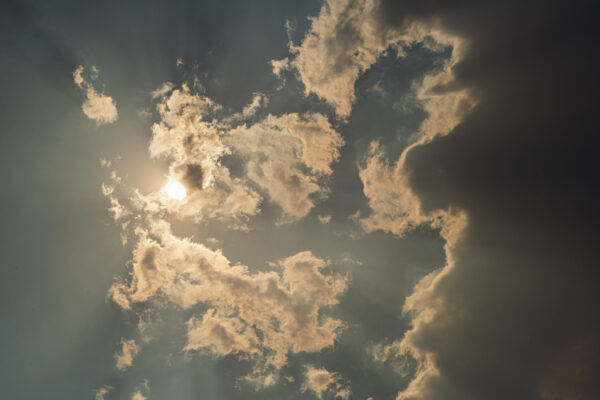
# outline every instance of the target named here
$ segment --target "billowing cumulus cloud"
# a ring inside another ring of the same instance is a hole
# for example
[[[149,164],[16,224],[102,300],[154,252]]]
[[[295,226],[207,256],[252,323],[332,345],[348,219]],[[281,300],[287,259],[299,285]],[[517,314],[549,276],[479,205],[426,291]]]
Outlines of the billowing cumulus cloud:
[[[325,116],[318,113],[271,115],[251,125],[240,124],[245,118],[253,116],[260,104],[266,102],[264,95],[256,95],[253,101],[242,114],[235,114],[233,118],[221,114],[221,106],[199,93],[194,93],[185,85],[180,89],[171,90],[171,85],[160,91],[162,96],[157,108],[162,120],[152,126],[153,136],[149,148],[151,156],[168,160],[171,177],[185,184],[188,194],[184,202],[173,205],[170,209],[182,216],[194,218],[197,222],[214,219],[228,223],[230,227],[246,229],[249,218],[259,213],[263,196],[282,207],[284,220],[293,221],[306,215],[315,206],[315,201],[326,196],[325,177],[332,173],[332,164],[339,159],[339,149],[344,143],[341,137],[332,127]],[[245,175],[233,176],[227,166],[221,162],[224,157],[231,157],[245,169]]]
[[[427,396],[430,378],[440,376],[435,357],[429,352],[423,352],[414,340],[424,326],[444,314],[444,304],[434,299],[435,288],[454,267],[452,252],[466,226],[466,216],[462,211],[449,209],[424,212],[419,198],[412,189],[409,171],[405,168],[406,158],[412,150],[429,143],[437,137],[447,135],[458,125],[476,102],[467,89],[455,88],[453,68],[464,53],[464,40],[447,35],[415,19],[395,26],[384,23],[381,13],[382,3],[370,1],[356,2],[330,1],[314,21],[310,32],[299,49],[294,49],[298,54],[294,64],[307,88],[334,105],[341,116],[348,116],[354,98],[354,83],[360,74],[372,65],[381,54],[393,44],[409,45],[428,36],[434,39],[439,47],[452,45],[452,56],[441,70],[425,76],[416,89],[417,98],[428,115],[413,136],[413,141],[392,165],[385,159],[385,154],[377,142],[373,142],[368,155],[359,172],[372,213],[359,221],[367,232],[382,230],[400,236],[424,223],[439,229],[446,242],[447,266],[428,275],[415,287],[415,292],[405,301],[404,312],[411,314],[413,327],[403,339],[388,346],[375,348],[374,356],[377,361],[385,362],[390,358],[404,357],[404,361],[395,363],[395,370],[406,377],[416,368],[409,360],[417,361],[416,371],[408,387],[398,395],[398,399],[422,398]],[[328,69],[316,64],[329,59]],[[339,73],[337,80],[332,80],[329,75],[334,71]]]
[[[32,2],[9,0],[0,2],[3,89],[2,124],[3,220],[3,296],[4,337],[1,399],[60,398],[124,399],[169,398],[279,398],[437,400],[600,400],[600,270],[598,266],[598,150],[600,143],[596,82],[599,68],[597,14],[590,0],[515,1],[347,0],[248,2],[142,2]],[[120,132],[106,136],[80,134],[111,122]],[[102,59],[102,74],[84,59]],[[142,377],[154,380],[152,393]]]
[[[445,265],[421,278],[402,306],[411,326],[394,340],[374,344],[368,348],[374,361],[391,366],[406,382],[396,399],[442,400],[493,398],[563,400],[595,398],[591,375],[600,358],[593,339],[600,330],[597,317],[570,312],[597,299],[585,247],[574,244],[564,247],[569,234],[577,233],[582,221],[566,218],[560,206],[571,198],[560,190],[540,188],[549,202],[540,207],[540,197],[523,188],[537,184],[537,175],[554,180],[520,152],[527,134],[543,140],[541,127],[555,135],[562,133],[540,116],[531,125],[518,104],[522,96],[565,113],[559,89],[554,98],[541,95],[551,86],[547,80],[523,79],[511,64],[505,71],[494,64],[506,59],[484,49],[504,37],[505,29],[492,25],[485,40],[476,34],[482,30],[479,21],[489,21],[487,11],[469,11],[467,20],[443,12],[427,2],[412,5],[384,0],[330,0],[325,4],[298,45],[290,44],[289,58],[271,62],[274,73],[282,78],[284,70],[295,71],[307,94],[313,93],[333,106],[340,120],[347,122],[356,99],[354,86],[358,78],[389,51],[403,57],[417,44],[435,52],[448,54],[448,58],[412,84],[414,99],[425,115],[398,158],[390,160],[381,142],[371,141],[366,157],[358,162],[358,173],[370,211],[353,215],[366,233],[381,231],[401,237],[421,225],[437,230],[444,241]],[[256,94],[240,112],[229,114],[211,99],[185,85],[166,84],[153,92],[160,120],[153,125],[150,155],[167,161],[168,178],[183,183],[188,195],[177,202],[160,190],[146,195],[135,189],[123,197],[123,185],[106,186],[112,212],[134,244],[130,276],[114,283],[109,294],[124,310],[164,300],[195,314],[187,320],[185,349],[221,357],[231,355],[250,361],[255,369],[244,378],[260,387],[275,384],[291,353],[316,352],[332,347],[345,325],[342,320],[327,315],[327,308],[338,304],[349,279],[329,272],[327,262],[307,250],[284,258],[257,272],[242,264],[231,263],[222,251],[174,234],[167,219],[173,215],[199,221],[218,220],[235,229],[250,229],[250,221],[260,213],[263,202],[275,203],[282,211],[279,222],[293,222],[305,217],[328,192],[328,181],[345,142],[324,114],[311,111],[265,116],[266,95]],[[302,390],[347,399],[351,391],[340,375],[311,365],[305,371]],[[527,52],[495,49],[510,61]],[[495,154],[497,147],[511,153],[517,165]],[[573,265],[582,277],[569,277],[566,265]],[[564,233],[555,233],[554,219],[567,226]],[[516,84],[502,81],[504,74],[514,75]],[[329,216],[318,216],[320,223],[329,223]],[[519,181],[520,167],[529,174]],[[198,305],[206,308],[201,314],[193,308]],[[497,180],[505,192],[492,187]]]
[[[198,222],[208,219],[215,219],[226,222],[235,227],[244,228],[248,217],[258,214],[262,197],[240,178],[231,176],[228,168],[221,164],[220,159],[232,151],[223,139],[230,126],[220,122],[214,115],[222,108],[206,97],[192,91],[185,85],[180,89],[171,90],[171,85],[160,91],[161,100],[157,106],[161,121],[152,126],[153,135],[149,148],[151,156],[164,158],[170,162],[170,174],[177,180],[185,184],[188,192],[185,202],[179,204],[176,211],[183,216],[191,217]]]
[[[131,282],[116,282],[111,289],[112,299],[125,309],[129,309],[133,303],[143,303],[162,297],[185,309],[200,303],[211,307],[201,316],[188,320],[188,341],[185,350],[205,350],[216,356],[235,354],[255,360],[256,369],[249,379],[263,385],[275,382],[273,376],[286,364],[288,352],[315,352],[331,346],[345,325],[340,320],[322,315],[323,310],[338,303],[340,296],[346,288],[346,277],[327,273],[327,262],[306,251],[281,260],[273,264],[270,271],[251,273],[246,265],[234,265],[218,250],[212,250],[199,243],[173,235],[166,221],[149,221],[147,229],[140,227],[135,231],[138,237],[132,264]]]
[[[380,148],[378,142],[373,142],[364,165],[360,169],[360,177],[364,187],[363,192],[368,199],[372,214],[368,217],[361,220],[362,227],[368,232],[379,230],[388,231],[397,235],[401,235],[416,227],[428,221],[427,217],[423,215],[419,199],[413,192],[410,186],[409,177],[405,172],[403,166],[403,158],[392,165],[385,159],[385,154]]]
[[[561,26],[553,21],[582,17],[577,10],[564,17],[556,8],[543,9],[528,8],[510,29],[500,22],[513,11],[500,5],[472,9],[467,2],[456,6],[464,11],[454,14],[434,3],[409,4],[389,1],[331,1],[322,11],[304,42],[297,49],[296,67],[307,89],[333,104],[341,116],[349,115],[355,78],[370,65],[386,41],[369,42],[363,32],[403,32],[410,27],[426,28],[415,37],[425,34],[454,49],[445,69],[425,77],[417,93],[428,116],[398,160],[390,164],[379,144],[373,144],[360,172],[372,214],[360,220],[366,231],[381,230],[399,235],[423,223],[439,228],[446,243],[446,266],[425,276],[404,303],[404,311],[412,320],[412,328],[393,344],[376,346],[372,353],[377,361],[391,362],[397,371],[410,379],[408,386],[400,392],[397,399],[470,399],[493,398],[532,399],[596,399],[598,391],[591,376],[600,359],[597,344],[588,340],[600,331],[597,317],[590,317],[584,298],[597,301],[596,286],[585,279],[596,275],[590,268],[595,258],[586,247],[586,213],[565,211],[575,200],[578,204],[586,190],[540,165],[555,165],[557,156],[562,166],[577,159],[578,149],[538,148],[541,143],[588,125],[576,117],[586,101],[573,95],[569,85],[538,74],[549,67],[545,64],[565,43],[547,40],[547,35],[561,37]],[[554,76],[572,76],[571,59],[552,61]],[[559,113],[565,125],[554,126],[548,110]],[[526,43],[545,42],[545,47],[534,55]],[[338,80],[325,80],[339,59]],[[592,176],[586,171],[572,171],[574,176]],[[582,70],[587,68],[579,55],[575,56]],[[330,68],[312,68],[325,60]],[[302,52],[321,56],[302,58]],[[536,111],[522,106],[535,104]],[[578,38],[587,43],[584,33]]]
[[[469,90],[454,85],[454,67],[463,55],[466,47],[466,40],[443,32],[439,26],[428,21],[408,18],[402,24],[394,25],[384,22],[385,3],[378,1],[340,1],[327,1],[313,22],[309,32],[298,47],[291,47],[291,53],[296,56],[291,63],[297,70],[308,92],[313,92],[334,105],[341,116],[348,116],[354,99],[354,85],[359,75],[368,69],[384,52],[394,48],[398,50],[398,55],[403,56],[402,48],[421,42],[437,52],[448,46],[452,46],[452,55],[442,68],[427,75],[419,82],[415,82],[416,99],[428,115],[419,128],[412,136],[413,140],[393,165],[389,165],[377,142],[373,142],[367,159],[360,169],[360,175],[372,212],[370,216],[362,219],[361,224],[366,231],[383,230],[399,235],[421,224],[434,222],[439,225],[440,214],[423,215],[419,200],[410,187],[410,177],[404,166],[407,155],[413,148],[427,144],[436,137],[446,135],[459,123],[476,102]]]
[[[90,81],[85,79],[83,75],[84,71],[84,66],[79,66],[73,73],[74,83],[86,94],[86,99],[82,105],[82,109],[85,115],[89,118],[96,121],[98,125],[116,122],[118,116],[118,112],[114,100],[109,96],[98,92],[94,87]],[[94,67],[92,67],[92,80],[98,74],[98,70]]]
[[[143,195],[138,191],[123,200],[124,206],[117,202],[118,190],[109,193],[115,218],[133,218],[125,230],[133,237],[134,247],[130,279],[115,282],[110,292],[112,299],[124,309],[131,309],[134,303],[147,303],[162,297],[186,310],[200,303],[209,307],[202,315],[191,317],[187,323],[187,351],[198,350],[217,356],[233,354],[254,361],[254,371],[245,378],[260,387],[274,384],[279,370],[286,365],[288,352],[315,352],[331,346],[344,326],[341,320],[320,315],[322,309],[337,304],[346,287],[346,278],[324,273],[327,263],[307,250],[272,264],[272,271],[251,273],[246,266],[231,263],[221,252],[173,234],[165,217],[172,213],[193,218],[197,223],[212,218],[225,222],[232,228],[248,229],[247,221],[260,212],[260,203],[265,199],[279,205],[283,212],[282,221],[293,221],[306,216],[315,205],[315,201],[327,195],[326,178],[333,173],[332,166],[339,158],[344,141],[324,115],[312,112],[269,115],[252,123],[247,122],[267,100],[259,94],[242,112],[227,117],[219,104],[184,85],[180,89],[166,83],[154,93],[160,120],[152,126],[151,157],[167,159],[170,178],[183,183],[189,194],[179,202],[171,199],[162,191]],[[296,69],[307,88],[333,104],[340,116],[346,117],[354,100],[353,87],[355,79],[392,45],[409,45],[430,35],[442,47],[454,45],[453,55],[443,67],[417,83],[417,97],[429,115],[413,137],[413,141],[393,166],[389,166],[382,151],[375,142],[359,173],[373,213],[359,220],[366,231],[383,230],[400,236],[416,226],[426,223],[442,230],[449,252],[467,221],[463,213],[450,209],[427,213],[422,210],[419,199],[412,191],[404,165],[407,152],[451,131],[474,102],[467,90],[443,89],[452,83],[454,66],[460,53],[461,40],[433,30],[427,31],[420,25],[382,31],[363,31],[380,11],[374,3],[357,10],[351,4],[331,2],[313,22],[312,30],[299,48],[292,48],[294,58],[290,65]],[[351,391],[341,385],[339,376],[323,369],[307,368],[305,390],[313,390],[320,398],[325,390],[335,390],[334,396],[347,399]],[[334,88],[327,85],[337,79],[332,71],[309,63],[309,59],[334,60],[342,54],[363,55],[340,63],[346,70]],[[360,34],[339,38],[334,31],[341,25],[357,30]],[[234,159],[243,168],[234,177],[222,159]],[[410,353],[422,363],[424,369],[435,368],[415,350]],[[330,217],[319,218],[322,223],[329,223]],[[328,74],[314,78],[315,73]]]
[[[247,177],[267,192],[270,199],[281,206],[285,214],[293,219],[305,216],[315,205],[315,196],[323,196],[325,192],[324,186],[320,184],[321,178],[332,173],[331,164],[339,158],[339,149],[344,143],[340,135],[332,128],[324,115],[316,113],[300,115],[294,113],[277,117],[270,115],[262,121],[249,127],[241,126],[231,132],[231,146],[247,159]]]
[[[350,399],[351,392],[350,387],[338,373],[329,371],[322,367],[316,367],[312,365],[306,365],[304,375],[305,380],[301,390],[306,391],[312,391],[318,399],[322,399],[325,394],[329,394],[335,398],[346,400]]]
[[[355,98],[354,85],[359,76],[371,67],[383,53],[392,49],[401,57],[406,54],[401,49],[423,41],[427,36],[436,40],[437,46],[431,46],[432,49],[441,49],[446,45],[453,45],[455,54],[462,52],[460,41],[441,33],[436,26],[426,21],[407,18],[403,24],[393,25],[383,22],[385,15],[385,2],[374,0],[329,0],[323,6],[317,18],[313,19],[310,30],[299,46],[290,45],[290,52],[292,57],[288,62],[290,66],[296,69],[306,89],[306,94],[313,93],[332,104],[340,117],[346,117],[350,114]],[[282,61],[273,63],[274,71],[278,76],[283,67]],[[433,87],[431,83],[426,82],[424,87]]]

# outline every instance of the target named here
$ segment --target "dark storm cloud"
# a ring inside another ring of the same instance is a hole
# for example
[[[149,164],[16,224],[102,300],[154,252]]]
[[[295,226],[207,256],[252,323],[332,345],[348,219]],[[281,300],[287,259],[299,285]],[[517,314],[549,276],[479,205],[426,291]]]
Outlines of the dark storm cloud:
[[[433,292],[426,295],[427,301],[440,305],[434,318],[414,330],[411,342],[417,349],[432,356],[439,373],[420,386],[419,399],[599,399],[600,386],[593,377],[599,366],[600,317],[595,307],[600,301],[600,285],[595,246],[598,236],[594,228],[598,221],[596,188],[597,168],[594,162],[598,141],[594,93],[599,57],[593,52],[595,33],[593,13],[585,3],[461,2],[450,5],[440,2],[407,3],[384,1],[383,23],[401,24],[412,18],[440,21],[444,31],[467,39],[471,43],[461,62],[455,67],[456,84],[476,91],[479,105],[450,134],[411,151],[406,164],[411,173],[411,184],[426,211],[454,206],[467,211],[469,221],[462,240],[452,252],[455,264],[438,282]]]

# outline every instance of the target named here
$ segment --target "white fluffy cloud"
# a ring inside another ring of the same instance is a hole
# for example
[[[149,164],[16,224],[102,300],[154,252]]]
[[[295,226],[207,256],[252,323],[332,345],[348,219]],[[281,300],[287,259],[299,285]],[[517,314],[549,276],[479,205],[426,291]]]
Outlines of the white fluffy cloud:
[[[83,77],[84,67],[80,66],[73,72],[74,82],[79,88],[84,91],[86,98],[82,106],[82,109],[85,115],[89,118],[96,121],[98,125],[116,122],[118,117],[118,113],[115,102],[111,97],[97,91],[90,82]],[[97,75],[98,71],[95,67],[92,67],[93,74]]]

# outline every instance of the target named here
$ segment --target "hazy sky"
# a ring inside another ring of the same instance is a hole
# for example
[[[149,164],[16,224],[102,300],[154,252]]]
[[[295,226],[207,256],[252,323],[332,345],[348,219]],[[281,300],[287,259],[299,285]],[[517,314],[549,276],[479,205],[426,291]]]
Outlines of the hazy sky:
[[[598,58],[594,15],[585,2],[526,2],[347,0],[305,1],[116,1],[94,2],[10,0],[0,3],[0,123],[2,238],[0,397],[8,399],[203,399],[591,400],[600,398],[597,372],[600,367],[600,276],[597,269],[597,84]]]

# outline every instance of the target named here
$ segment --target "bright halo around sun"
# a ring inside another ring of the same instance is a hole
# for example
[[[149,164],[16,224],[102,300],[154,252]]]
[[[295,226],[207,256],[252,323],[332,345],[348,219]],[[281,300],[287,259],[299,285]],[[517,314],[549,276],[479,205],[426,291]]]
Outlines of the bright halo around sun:
[[[176,181],[172,180],[165,185],[164,189],[167,194],[172,198],[177,200],[181,200],[184,199],[187,193],[185,187],[180,183]]]

